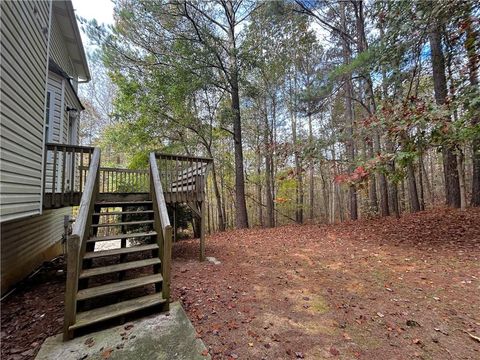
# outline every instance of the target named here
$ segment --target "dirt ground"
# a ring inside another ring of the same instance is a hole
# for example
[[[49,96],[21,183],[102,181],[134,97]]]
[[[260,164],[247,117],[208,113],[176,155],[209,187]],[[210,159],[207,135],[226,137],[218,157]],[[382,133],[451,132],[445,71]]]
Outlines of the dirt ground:
[[[173,300],[180,300],[214,359],[470,359],[480,359],[480,209],[466,211],[440,209],[405,216],[400,219],[388,218],[325,226],[309,225],[260,230],[229,231],[207,238],[207,256],[212,256],[221,261],[219,265],[198,262],[198,240],[184,241],[175,244],[172,276]],[[32,359],[45,338],[62,330],[64,275],[57,272],[64,264],[58,261],[28,281],[17,291],[2,302],[1,347],[2,359]]]

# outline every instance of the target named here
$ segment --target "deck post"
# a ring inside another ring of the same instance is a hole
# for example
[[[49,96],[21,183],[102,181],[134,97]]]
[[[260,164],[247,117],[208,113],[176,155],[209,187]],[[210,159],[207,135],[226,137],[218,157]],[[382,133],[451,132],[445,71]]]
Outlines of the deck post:
[[[69,331],[69,327],[75,323],[76,313],[76,296],[78,289],[79,260],[80,244],[81,240],[78,235],[72,235],[67,237],[67,273],[65,295],[65,302],[64,304],[65,308],[64,323],[63,340],[65,341],[73,338],[73,331]]]
[[[177,240],[177,228],[176,221],[177,203],[174,203],[173,216],[173,242],[176,242]]]
[[[163,261],[162,267],[163,273],[162,272],[163,281],[162,292],[162,296],[166,301],[166,310],[168,310],[169,305],[170,295],[171,275],[170,277],[171,269],[171,265],[172,243],[172,229],[171,225],[167,225],[164,229],[163,238],[164,238],[163,245],[163,257],[162,261]]]
[[[200,210],[200,257],[200,261],[205,261],[205,210],[205,201],[201,201]]]

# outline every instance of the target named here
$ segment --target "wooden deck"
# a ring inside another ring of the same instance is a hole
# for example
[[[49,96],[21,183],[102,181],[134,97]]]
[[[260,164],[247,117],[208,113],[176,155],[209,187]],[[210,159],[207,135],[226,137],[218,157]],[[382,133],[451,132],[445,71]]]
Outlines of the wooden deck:
[[[155,305],[161,305],[162,310],[168,310],[170,294],[170,270],[172,239],[172,230],[166,204],[187,203],[200,221],[200,261],[205,259],[205,181],[211,160],[186,156],[150,153],[148,169],[138,170],[100,167],[100,149],[96,148],[92,153],[89,149],[71,147],[64,145],[50,145],[46,155],[53,161],[50,182],[45,181],[43,204],[44,208],[68,206],[79,206],[71,234],[67,238],[67,272],[64,325],[64,340],[71,339],[79,328],[89,327],[99,321],[117,319],[129,313],[136,312]],[[112,240],[120,240],[120,248],[104,250],[96,248],[96,244]],[[110,303],[91,309],[84,309],[85,303],[100,298]],[[106,275],[117,275],[117,282],[102,278]],[[91,286],[89,278],[95,278],[102,284]],[[98,259],[109,258],[113,263],[106,265]],[[148,271],[148,275],[135,272],[136,268]],[[88,153],[88,167],[84,162],[84,151]],[[130,256],[140,253],[147,258],[133,258]],[[134,294],[141,287],[147,294]],[[76,164],[78,150],[80,154],[80,165]],[[130,271],[132,278],[125,278],[125,274]],[[130,299],[128,293],[133,293],[136,299]],[[48,151],[54,152],[51,157]]]
[[[94,148],[69,145],[47,144],[47,150],[46,157],[51,163],[45,166],[46,175],[44,188],[43,209],[49,209],[70,206],[79,206],[88,173],[89,166]],[[164,192],[164,197],[167,204],[183,203],[194,204],[203,202],[205,198],[205,181],[211,160],[206,158],[156,153],[156,159],[159,171],[160,179]],[[150,174],[149,169],[130,169],[99,167],[98,197],[101,202],[106,199],[117,202],[122,201],[134,201],[138,199],[143,199],[150,194]]]
[[[54,194],[48,193],[44,194],[43,207],[45,209],[51,209],[69,206],[79,206],[80,204],[82,193],[80,192],[74,192],[72,193],[58,193]],[[183,203],[187,203],[204,200],[204,193],[196,193],[192,194],[191,191],[168,192],[164,191],[165,202],[168,204]],[[102,200],[108,199],[116,202],[123,201],[134,201],[145,198],[150,193],[142,192],[136,193],[99,193],[98,198]]]

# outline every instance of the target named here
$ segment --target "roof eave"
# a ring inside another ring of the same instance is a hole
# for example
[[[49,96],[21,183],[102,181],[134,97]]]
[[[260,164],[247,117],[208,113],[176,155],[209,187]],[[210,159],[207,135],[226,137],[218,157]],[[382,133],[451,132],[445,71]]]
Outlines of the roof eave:
[[[81,58],[84,71],[83,77],[80,78],[80,82],[87,82],[91,80],[91,76],[89,70],[88,63],[80,33],[74,10],[73,5],[71,1],[65,1],[66,8],[71,25],[74,32],[76,43]]]

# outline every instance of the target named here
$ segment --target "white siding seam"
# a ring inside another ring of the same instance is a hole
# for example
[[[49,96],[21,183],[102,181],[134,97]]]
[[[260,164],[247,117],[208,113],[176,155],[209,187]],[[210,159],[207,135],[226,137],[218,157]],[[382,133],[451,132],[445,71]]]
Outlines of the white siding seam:
[[[45,71],[46,75],[45,80],[45,91],[44,96],[45,102],[47,97],[47,88],[49,72],[48,66],[49,68],[50,39],[51,33],[52,15],[53,1],[50,1],[49,7],[48,28],[47,43],[47,47],[45,63]],[[41,169],[42,179],[45,176],[44,172],[45,166],[44,166],[46,159],[45,142],[43,142],[42,157],[42,164]],[[43,214],[43,201],[44,185],[44,181],[42,180],[40,188],[41,188],[40,201],[40,214]],[[44,120],[46,115],[46,106],[44,106]],[[45,125],[44,130],[43,139],[45,139]]]

